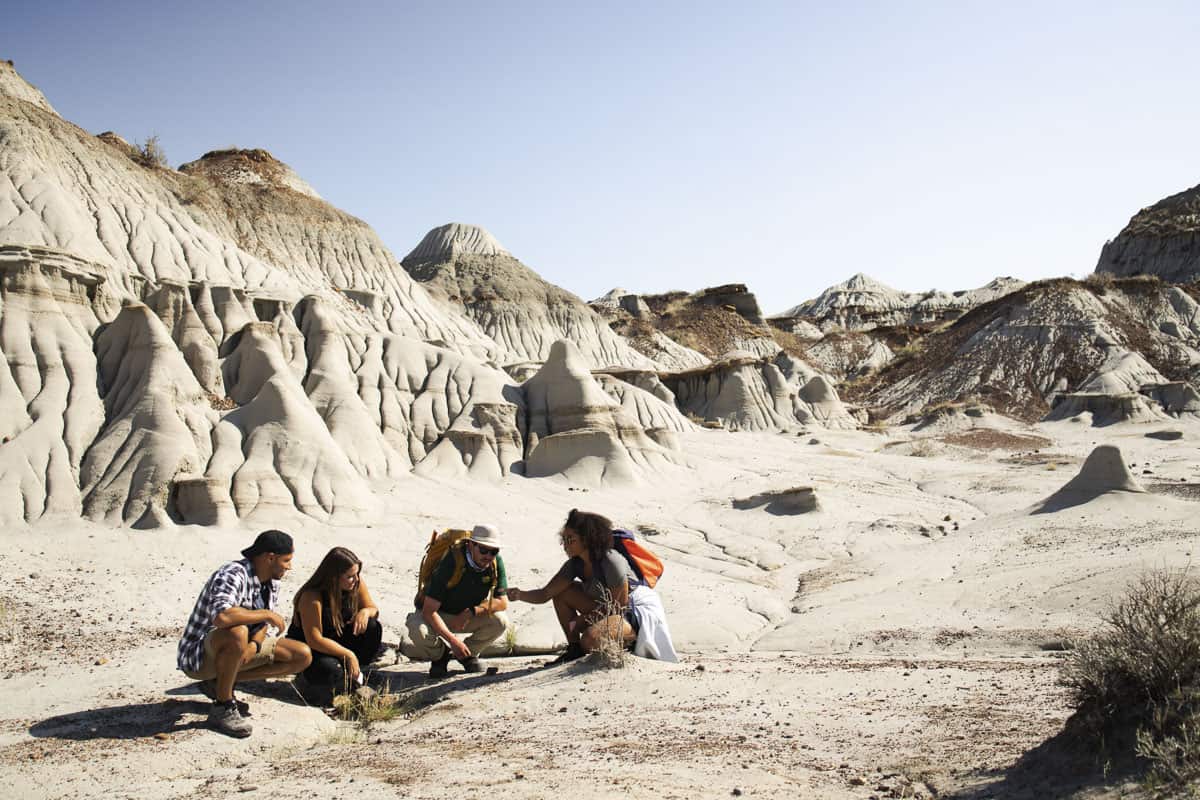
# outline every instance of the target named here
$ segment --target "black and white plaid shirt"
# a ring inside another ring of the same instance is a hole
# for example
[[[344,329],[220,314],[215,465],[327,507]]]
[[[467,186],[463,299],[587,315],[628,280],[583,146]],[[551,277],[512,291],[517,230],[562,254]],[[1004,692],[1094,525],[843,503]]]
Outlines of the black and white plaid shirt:
[[[180,670],[195,672],[202,666],[204,655],[203,641],[214,626],[213,621],[218,614],[232,606],[251,610],[267,608],[274,611],[277,607],[280,581],[274,580],[269,581],[269,602],[264,606],[262,584],[255,574],[251,563],[247,558],[225,564],[212,575],[201,592],[178,645],[177,664]]]

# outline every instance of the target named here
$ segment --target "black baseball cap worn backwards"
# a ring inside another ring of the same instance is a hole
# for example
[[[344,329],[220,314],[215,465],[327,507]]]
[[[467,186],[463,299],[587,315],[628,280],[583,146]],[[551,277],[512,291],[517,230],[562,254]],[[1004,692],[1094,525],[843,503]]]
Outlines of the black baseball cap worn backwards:
[[[241,551],[243,557],[249,559],[263,553],[272,553],[280,555],[290,554],[294,552],[293,538],[287,533],[277,530],[269,530],[260,533],[251,546]]]

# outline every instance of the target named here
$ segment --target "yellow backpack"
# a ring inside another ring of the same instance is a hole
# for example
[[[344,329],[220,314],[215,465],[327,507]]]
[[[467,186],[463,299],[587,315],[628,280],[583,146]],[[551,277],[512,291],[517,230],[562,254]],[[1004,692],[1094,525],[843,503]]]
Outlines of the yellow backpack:
[[[413,602],[418,611],[423,605],[427,583],[438,565],[449,552],[454,559],[454,570],[446,588],[453,588],[461,581],[466,565],[466,556],[464,552],[465,541],[471,538],[471,531],[459,529],[448,529],[442,532],[433,531],[420,565],[418,575],[418,590]],[[498,569],[494,558],[489,568],[492,576],[491,586],[493,591],[498,577]],[[489,602],[493,592],[489,591]]]

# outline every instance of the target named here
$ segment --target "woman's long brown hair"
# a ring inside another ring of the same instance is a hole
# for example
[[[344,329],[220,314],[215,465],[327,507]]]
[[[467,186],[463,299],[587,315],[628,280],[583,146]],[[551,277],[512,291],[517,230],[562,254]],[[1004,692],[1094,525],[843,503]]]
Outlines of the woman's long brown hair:
[[[342,591],[339,584],[342,575],[353,566],[358,565],[360,569],[360,582],[362,561],[351,551],[343,547],[334,547],[326,554],[313,574],[297,593],[297,598],[306,591],[317,592],[322,602],[328,606],[336,634],[341,635],[343,627],[342,618]],[[349,610],[352,617],[358,610],[359,594],[357,588],[349,594]]]

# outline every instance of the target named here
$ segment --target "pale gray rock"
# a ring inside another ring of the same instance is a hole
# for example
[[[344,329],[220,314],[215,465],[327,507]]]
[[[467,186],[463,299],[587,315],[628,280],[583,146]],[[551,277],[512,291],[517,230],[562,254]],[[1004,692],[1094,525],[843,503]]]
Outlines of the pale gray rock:
[[[1111,445],[1102,445],[1095,448],[1084,462],[1078,474],[1060,489],[1034,508],[1033,513],[1050,513],[1089,502],[1103,495],[1112,494],[1140,494],[1146,492],[1130,472],[1126,461],[1118,447]]]
[[[1095,270],[1097,274],[1120,276],[1151,275],[1172,283],[1186,283],[1200,279],[1200,186],[1196,186],[1166,198],[1139,211],[1119,234],[1102,248]]]
[[[14,64],[11,60],[0,60],[0,95],[6,95],[30,104],[52,114],[57,114],[41,91],[28,82],[17,73]]]
[[[828,288],[817,297],[793,307],[775,317],[775,324],[785,329],[794,328],[806,322],[816,326],[823,332],[840,329],[853,330],[868,330],[882,326],[933,324],[956,318],[973,308],[1022,288],[1024,282],[1008,277],[997,278],[980,288],[949,293],[932,290],[924,293],[901,292],[862,273],[858,273],[847,280]]]
[[[1167,413],[1173,416],[1200,414],[1200,392],[1190,383],[1181,381],[1142,385],[1139,389],[1140,393],[1148,397],[1155,402]]]
[[[871,376],[866,402],[901,418],[938,403],[980,399],[1001,413],[1031,421],[1045,416],[1053,408],[1053,417],[1074,416],[1090,408],[1104,419],[1136,418],[1144,413],[1137,397],[1114,402],[1079,397],[1060,408],[1063,394],[1103,395],[1109,391],[1164,372],[1193,374],[1200,361],[1200,328],[1172,287],[1144,280],[1113,281],[1111,285],[1056,279],[1033,284],[979,309],[945,329],[927,336],[901,361],[890,363]],[[1190,337],[1185,341],[1159,333],[1159,322],[1173,320]],[[1082,392],[1085,381],[1104,391]]]
[[[564,340],[554,344],[542,370],[523,385],[528,410],[526,474],[532,477],[562,475],[573,484],[588,486],[641,482],[683,461],[679,455],[650,438],[632,412],[609,396],[593,377],[574,344]]]
[[[211,456],[211,430],[218,416],[205,399],[205,393],[160,319],[144,304],[128,304],[96,339],[97,370],[105,407],[105,426],[87,452],[80,473],[84,515],[98,522],[149,528],[172,524],[171,495],[176,476],[200,474]]]
[[[818,510],[820,506],[815,491],[812,487],[795,487],[788,489],[762,492],[746,498],[735,499],[731,502],[735,509],[744,510],[763,508],[769,513],[779,515],[790,515],[807,513]]]
[[[1164,420],[1166,416],[1143,395],[1135,393],[1112,394],[1104,393],[1065,393],[1055,397],[1053,408],[1045,419],[1051,421],[1085,418],[1092,425],[1103,426],[1127,422],[1143,423]]]
[[[30,248],[8,247],[0,249],[0,426],[0,520],[5,524],[35,521],[48,514],[80,515],[83,504],[77,477],[85,454],[103,425],[106,413],[97,388],[97,365],[91,336],[100,325],[95,312],[96,298],[104,293],[103,279],[88,262],[60,253]]]
[[[637,351],[610,329],[607,321],[574,295],[548,283],[506,251],[482,228],[455,223],[432,230],[403,261],[404,270],[438,297],[446,307],[466,315],[501,346],[497,357],[502,363],[546,361],[553,344],[562,338],[574,343],[590,367],[621,366],[653,369],[659,365]]]

